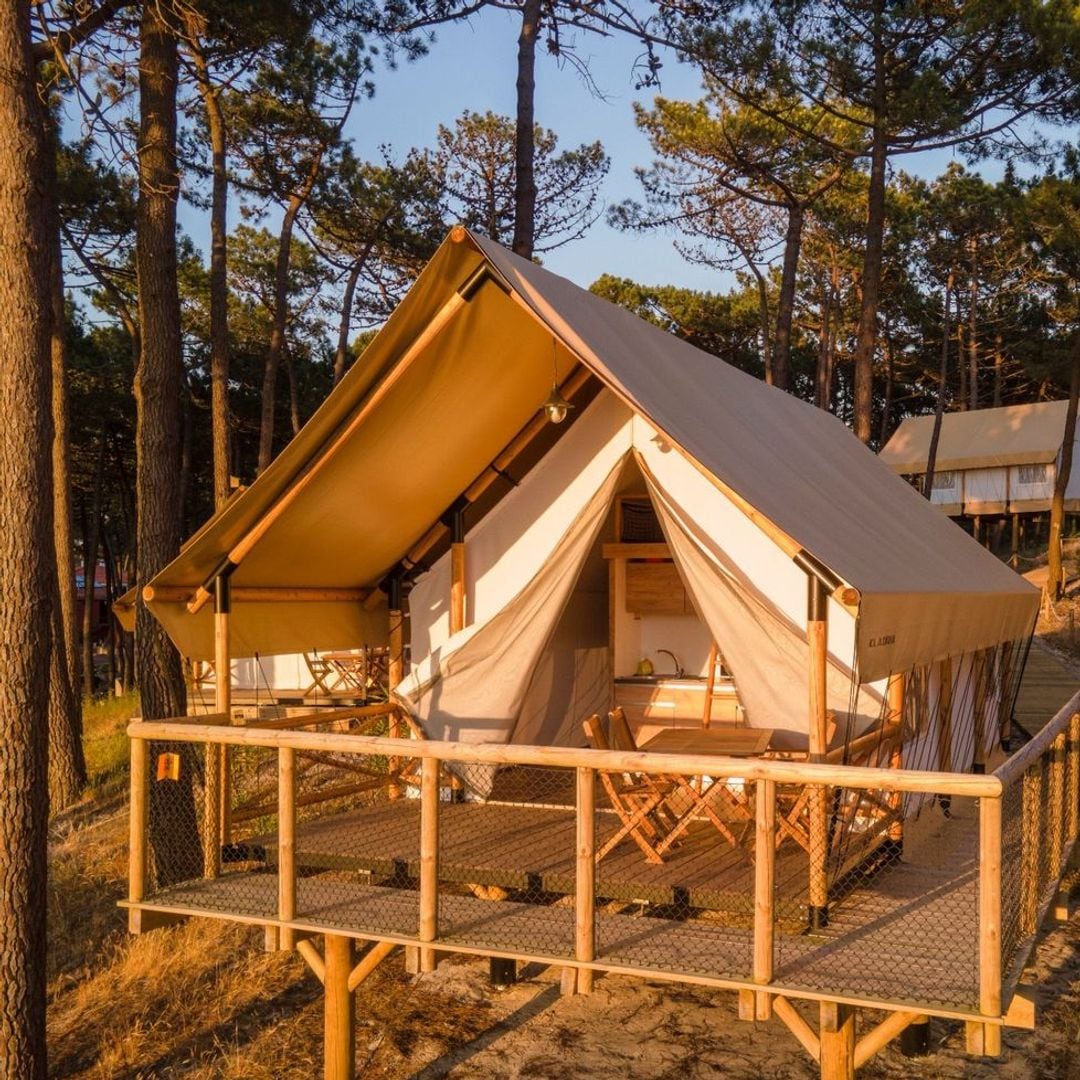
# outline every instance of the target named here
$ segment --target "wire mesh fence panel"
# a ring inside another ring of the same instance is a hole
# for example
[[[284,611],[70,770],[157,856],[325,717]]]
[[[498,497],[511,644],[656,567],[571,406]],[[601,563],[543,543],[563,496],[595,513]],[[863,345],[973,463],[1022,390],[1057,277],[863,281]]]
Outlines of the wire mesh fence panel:
[[[1001,907],[1001,948],[1002,974],[1005,978],[1011,970],[1021,944],[1030,931],[1025,928],[1024,906],[1027,902],[1027,885],[1024,868],[1025,852],[1031,849],[1031,839],[1024,816],[1025,802],[1024,784],[1022,779],[1006,785],[1002,794]]]
[[[812,790],[798,785],[777,785],[778,818],[805,826],[779,838],[775,889],[776,935],[774,980],[777,985],[825,993],[864,995],[874,999],[966,1008],[978,1005],[979,975],[978,934],[978,803],[972,799],[941,800],[932,795],[902,795],[890,790],[827,789],[827,818],[824,830],[807,820],[813,807]],[[822,912],[814,894],[824,865],[828,911]]]
[[[574,956],[576,860],[576,769],[522,765],[488,766],[447,762],[441,769],[438,811],[438,936],[441,941],[541,957],[566,958]]]
[[[740,779],[721,780],[702,775],[601,773],[596,796],[596,956],[605,962],[633,968],[748,980],[752,974],[754,899],[754,787]]]

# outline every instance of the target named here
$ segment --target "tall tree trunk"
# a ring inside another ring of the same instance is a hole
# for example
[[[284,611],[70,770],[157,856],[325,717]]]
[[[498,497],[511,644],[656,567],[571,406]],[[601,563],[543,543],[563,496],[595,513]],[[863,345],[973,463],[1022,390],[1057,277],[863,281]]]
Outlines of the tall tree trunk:
[[[139,82],[140,122],[136,260],[142,349],[135,378],[136,422],[136,578],[139,594],[136,610],[135,668],[144,719],[184,715],[186,703],[179,655],[141,599],[142,586],[179,552],[181,517],[177,493],[180,477],[180,399],[183,392],[176,242],[177,179],[176,144],[177,40],[159,4],[146,4],[141,15]],[[189,766],[183,769],[180,783],[151,784],[150,829],[158,885],[202,876],[202,863]]]
[[[322,156],[321,151],[314,159],[308,174],[300,188],[290,196],[280,230],[274,280],[274,306],[272,331],[265,361],[261,401],[261,416],[257,471],[261,474],[272,461],[277,376],[284,347],[288,317],[288,279],[291,256],[291,241],[297,216],[315,184],[320,169]]]
[[[51,399],[54,435],[52,449],[54,542],[57,574],[55,598],[57,610],[52,621],[53,655],[50,662],[49,720],[49,777],[50,799],[54,811],[66,807],[80,796],[87,780],[82,738],[82,702],[78,690],[78,664],[75,585],[71,520],[70,435],[65,305],[60,227],[55,205],[50,202]],[[53,122],[47,121],[46,169],[49,189],[55,191],[55,168],[58,137]]]
[[[969,402],[968,395],[968,366],[963,361],[964,354],[963,325],[960,310],[959,300],[957,300],[956,343],[958,362],[958,384],[957,405],[958,411],[967,411]]]
[[[290,425],[293,436],[298,435],[301,427],[298,387],[291,349],[286,348],[284,356],[290,397]]]
[[[894,388],[894,357],[893,346],[888,324],[886,319],[883,335],[885,343],[884,355],[885,359],[885,387],[879,438],[879,445],[884,446],[891,432],[892,408],[892,403]]]
[[[815,405],[828,412],[830,393],[829,361],[832,308],[831,290],[827,279],[823,274],[820,285],[820,321],[815,379]]]
[[[84,601],[81,614],[82,667],[83,671],[82,691],[86,699],[94,695],[93,662],[93,597],[101,530],[101,510],[106,443],[104,430],[99,436],[99,451],[95,474],[93,495],[89,510],[85,515],[83,555]]]
[[[978,272],[978,239],[973,236],[970,241],[971,257],[970,263],[968,348],[969,352],[969,407],[973,412],[979,408],[978,391],[978,361],[977,328]]]
[[[207,121],[211,153],[212,188],[211,192],[209,293],[211,416],[214,498],[215,509],[220,510],[229,499],[231,470],[228,389],[229,367],[227,260],[227,214],[228,186],[226,128],[218,90],[214,87],[201,49],[193,44],[192,53],[196,75]]]
[[[1061,539],[1064,520],[1064,502],[1072,468],[1078,408],[1080,400],[1080,344],[1074,350],[1070,376],[1070,388],[1060,460],[1056,475],[1051,505],[1049,533],[1047,590],[1053,600],[1060,600],[1064,585],[1064,574]]]
[[[333,386],[337,386],[345,374],[349,353],[349,341],[352,311],[357,284],[364,260],[360,257],[351,265],[346,281],[339,324],[338,336],[333,365]]]
[[[30,5],[24,2],[0,5],[0,263],[0,416],[0,568],[5,580],[5,598],[0,607],[0,639],[4,646],[4,667],[0,687],[0,969],[0,1076],[30,1080],[45,1080],[46,851],[48,808],[48,679],[56,582],[51,483],[50,338],[50,225],[44,121],[38,101],[30,35]]]
[[[854,358],[854,432],[860,440],[869,445],[872,435],[873,391],[873,362],[876,342],[877,316],[882,266],[885,219],[888,146],[885,125],[885,94],[886,60],[882,36],[883,0],[876,0],[872,17],[874,25],[874,59],[873,120],[870,163],[865,251],[862,275],[862,295]]]
[[[782,272],[772,353],[773,363],[773,384],[784,390],[789,390],[791,339],[797,274],[805,212],[800,204],[792,204],[788,210],[788,225],[785,238]]]
[[[936,404],[934,422],[928,452],[927,468],[924,478],[924,494],[927,500],[932,500],[933,484],[948,382],[948,363],[949,343],[951,331],[950,323],[951,294],[953,283],[953,275],[951,270],[946,280],[943,315],[943,332],[939,376],[938,396]]]
[[[1002,406],[1003,380],[1003,364],[1004,360],[1002,346],[1002,335],[998,332],[995,336],[994,359],[993,404],[994,408]]]
[[[518,44],[516,94],[515,174],[515,214],[512,250],[524,258],[532,259],[535,239],[535,210],[537,195],[534,164],[535,154],[535,57],[541,12],[541,0],[524,0],[522,8],[522,21]]]

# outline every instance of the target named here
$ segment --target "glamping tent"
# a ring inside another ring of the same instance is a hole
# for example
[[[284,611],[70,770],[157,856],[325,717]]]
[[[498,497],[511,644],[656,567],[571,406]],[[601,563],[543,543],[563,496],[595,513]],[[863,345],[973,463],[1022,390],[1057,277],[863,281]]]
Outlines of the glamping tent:
[[[679,692],[692,693],[721,654],[743,724],[774,731],[774,748],[815,750],[809,710],[813,648],[807,618],[828,629],[826,692],[832,748],[847,747],[884,714],[889,677],[905,676],[911,688],[906,764],[965,769],[998,735],[983,719],[1003,703],[1019,670],[1014,651],[1031,636],[1038,593],[952,525],[829,415],[767,385],[477,235],[456,228],[348,376],[267,471],[200,531],[144,591],[150,608],[186,656],[214,656],[214,583],[230,582],[233,656],[390,644],[395,695],[429,737],[468,741],[581,745],[581,718],[609,707],[649,664],[682,667]],[[572,402],[565,423],[549,423],[543,407],[554,388]],[[933,718],[947,686],[952,720],[944,742]]]
[[[931,502],[951,517],[963,516],[1041,513],[1049,511],[1063,441],[1067,401],[1061,400],[945,414],[942,419]],[[934,419],[931,415],[905,419],[881,452],[881,459],[896,473],[922,480],[926,472]],[[1080,474],[1073,473],[1066,491],[1066,509],[1070,512],[1080,511]]]

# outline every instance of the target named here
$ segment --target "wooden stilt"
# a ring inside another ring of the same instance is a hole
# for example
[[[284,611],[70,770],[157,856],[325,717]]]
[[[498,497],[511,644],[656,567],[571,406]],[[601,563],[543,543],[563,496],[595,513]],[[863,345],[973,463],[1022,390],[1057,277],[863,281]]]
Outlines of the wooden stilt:
[[[278,751],[278,918],[283,921],[293,921],[296,915],[295,812],[296,787],[295,749],[283,746]],[[278,944],[281,950],[293,949],[295,935],[291,927],[279,927]]]
[[[1019,525],[1019,514],[1014,512],[1011,516],[1011,534],[1010,557],[1010,565],[1013,569],[1017,569],[1019,564],[1020,528]]]
[[[576,808],[575,957],[579,961],[590,962],[595,959],[595,786],[596,777],[594,769],[578,768],[576,772],[577,799]],[[592,991],[593,973],[591,969],[579,968],[576,975],[576,993],[587,994]]]
[[[855,1027],[855,1007],[837,1002],[823,1001],[820,1005],[820,1073],[822,1080],[854,1080]]]
[[[808,608],[807,637],[809,652],[809,761],[823,762],[828,750],[827,719],[827,615],[828,593],[820,578],[810,574],[808,578]],[[828,791],[825,786],[812,786],[809,792],[808,803],[810,844],[809,857],[809,921],[812,928],[821,928],[828,923],[828,893],[827,870],[828,841],[827,830]]]
[[[353,939],[342,935],[326,934],[324,938],[324,1080],[355,1080],[355,1043],[354,998],[348,984],[353,967]]]
[[[776,782],[769,780],[760,780],[756,782],[755,805],[755,856],[753,976],[755,983],[765,986],[773,981],[775,916],[774,912],[776,833]],[[771,996],[765,992],[755,995],[754,1018],[761,1020],[768,1020],[772,1013]]]
[[[433,758],[424,758],[422,762],[421,785],[421,818],[419,904],[419,941],[432,943],[437,937],[438,907],[438,839],[440,762]],[[435,970],[436,958],[434,949],[421,947],[419,961],[420,972],[430,972]]]

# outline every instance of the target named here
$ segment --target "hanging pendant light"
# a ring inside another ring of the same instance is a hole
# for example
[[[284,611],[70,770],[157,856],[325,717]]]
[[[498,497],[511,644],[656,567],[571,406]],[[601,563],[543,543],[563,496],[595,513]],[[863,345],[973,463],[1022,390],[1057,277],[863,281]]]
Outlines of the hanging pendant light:
[[[543,402],[542,407],[546,413],[549,420],[552,424],[561,424],[565,419],[569,410],[573,407],[560,391],[557,384],[553,383],[551,391],[547,399]]]
[[[555,341],[553,337],[553,381],[551,391],[547,398],[542,404],[541,408],[545,411],[549,421],[553,424],[559,424],[564,421],[569,411],[573,406],[562,394],[558,385],[558,377]]]

